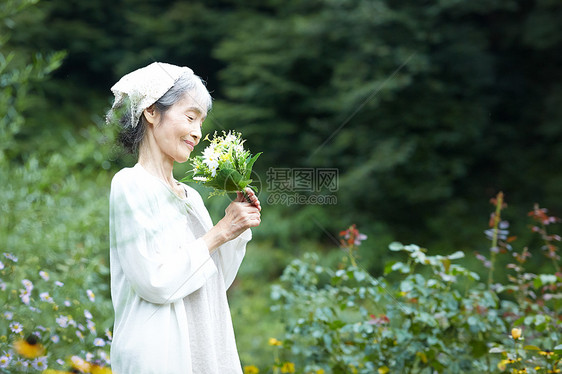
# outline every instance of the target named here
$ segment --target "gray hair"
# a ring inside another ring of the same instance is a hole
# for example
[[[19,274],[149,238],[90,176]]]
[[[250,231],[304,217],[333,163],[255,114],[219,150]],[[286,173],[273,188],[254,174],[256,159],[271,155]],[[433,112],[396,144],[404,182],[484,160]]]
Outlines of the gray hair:
[[[212,98],[203,81],[200,77],[191,73],[186,73],[180,77],[168,91],[154,103],[155,109],[163,115],[175,104],[187,95],[189,95],[195,103],[208,111],[212,109]],[[131,122],[130,106],[126,104],[125,108],[129,108],[119,115],[119,123],[121,128],[118,139],[127,151],[131,153],[136,153],[145,135],[147,126],[148,125],[143,113],[138,121],[137,125],[133,127]]]

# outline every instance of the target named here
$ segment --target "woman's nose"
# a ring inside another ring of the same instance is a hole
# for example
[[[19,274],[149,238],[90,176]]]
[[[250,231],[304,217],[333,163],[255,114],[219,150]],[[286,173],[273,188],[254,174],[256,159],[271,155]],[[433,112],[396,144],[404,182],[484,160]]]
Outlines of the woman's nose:
[[[200,127],[196,129],[192,130],[191,134],[190,134],[194,140],[196,146],[198,144],[200,140],[202,135]]]

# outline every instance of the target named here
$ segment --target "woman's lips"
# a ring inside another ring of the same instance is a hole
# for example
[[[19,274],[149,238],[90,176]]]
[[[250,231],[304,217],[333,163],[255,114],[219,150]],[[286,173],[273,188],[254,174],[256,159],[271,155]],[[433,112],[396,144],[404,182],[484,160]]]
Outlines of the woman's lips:
[[[193,142],[186,140],[183,141],[188,145],[188,146],[191,150],[192,151],[193,151],[195,144]]]

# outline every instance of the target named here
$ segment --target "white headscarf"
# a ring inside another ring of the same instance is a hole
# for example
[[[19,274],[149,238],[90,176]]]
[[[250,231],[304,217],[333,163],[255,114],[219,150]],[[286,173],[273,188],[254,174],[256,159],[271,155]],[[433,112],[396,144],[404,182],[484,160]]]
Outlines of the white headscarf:
[[[115,110],[126,104],[130,105],[131,125],[134,129],[136,126],[143,111],[163,96],[176,82],[183,74],[193,74],[193,71],[187,67],[182,67],[166,63],[155,62],[147,66],[134,71],[122,77],[111,89],[115,96],[115,101],[107,117],[108,122],[114,120]]]

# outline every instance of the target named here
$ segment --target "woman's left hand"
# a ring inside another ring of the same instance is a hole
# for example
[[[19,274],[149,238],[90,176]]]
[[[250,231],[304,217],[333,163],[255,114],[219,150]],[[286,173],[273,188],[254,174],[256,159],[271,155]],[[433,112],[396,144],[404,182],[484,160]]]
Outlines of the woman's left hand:
[[[239,191],[237,193],[237,198],[233,201],[240,202],[248,202],[254,206],[261,212],[261,206],[260,202],[255,193],[251,188],[247,187],[245,190],[245,194]]]
[[[261,205],[255,193],[250,188],[246,188],[246,194],[251,202],[248,202],[244,193],[238,191],[237,198],[229,204],[225,211],[225,216],[210,230],[203,236],[209,250],[211,251],[228,241],[237,237],[243,232],[249,228],[259,226],[261,222]]]

